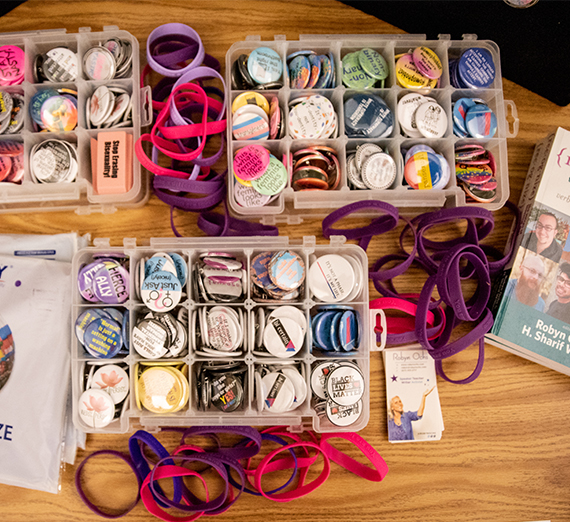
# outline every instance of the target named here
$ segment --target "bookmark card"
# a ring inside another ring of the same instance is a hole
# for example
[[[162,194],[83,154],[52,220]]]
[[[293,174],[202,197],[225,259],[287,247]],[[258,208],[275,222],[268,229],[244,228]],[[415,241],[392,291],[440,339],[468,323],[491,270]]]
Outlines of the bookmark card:
[[[398,442],[440,440],[444,427],[437,386],[434,360],[429,355],[425,349],[388,349],[383,351],[386,380],[388,420],[388,434],[390,442]]]

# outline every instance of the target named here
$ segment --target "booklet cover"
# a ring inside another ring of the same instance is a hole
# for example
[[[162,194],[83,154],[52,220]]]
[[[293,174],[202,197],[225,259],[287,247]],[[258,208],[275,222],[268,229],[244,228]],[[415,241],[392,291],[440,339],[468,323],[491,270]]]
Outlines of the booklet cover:
[[[434,359],[424,349],[385,349],[383,353],[386,381],[388,421],[388,437],[390,442],[402,442],[436,440],[440,440],[444,428],[440,402],[438,395]]]
[[[519,204],[522,215],[520,230],[512,230],[511,237],[515,234],[518,247],[511,263],[494,283],[492,305],[495,321],[493,328],[485,337],[487,341],[494,345],[570,376],[570,135],[568,131],[559,128],[536,146]]]

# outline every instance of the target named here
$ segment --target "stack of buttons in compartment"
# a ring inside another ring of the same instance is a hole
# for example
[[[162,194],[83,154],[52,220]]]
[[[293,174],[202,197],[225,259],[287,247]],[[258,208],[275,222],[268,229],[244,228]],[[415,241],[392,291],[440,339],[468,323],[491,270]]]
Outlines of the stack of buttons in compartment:
[[[101,44],[92,47],[87,50],[83,56],[83,70],[87,80],[104,81],[116,78],[124,78],[130,76],[132,72],[133,51],[131,43],[128,40],[114,37]]]
[[[289,102],[289,134],[292,139],[319,139],[336,138],[338,135],[338,118],[332,102],[327,97],[319,95],[310,95],[297,97]]]
[[[455,161],[456,159],[455,171],[457,179],[469,198],[476,202],[486,203],[493,201],[496,197],[497,188],[496,169],[496,162],[494,156],[491,151],[486,150],[482,145],[475,143],[467,143],[463,144],[457,144],[455,148]]]
[[[89,308],[80,313],[76,320],[75,327],[75,333],[79,342],[90,356],[97,358],[109,359],[121,354],[128,354],[129,350],[129,312],[124,310],[122,311],[115,308],[106,307],[104,308]]]
[[[25,116],[25,99],[22,92],[0,90],[0,134],[4,134],[8,135],[19,134],[23,128]]]
[[[283,163],[279,160],[264,147],[260,145],[249,145],[239,149],[235,153],[233,163],[233,172],[236,182],[234,186],[234,194],[238,204],[249,207],[266,205],[282,192],[287,185],[289,175]]]
[[[278,363],[258,366],[255,373],[255,394],[257,401],[257,411],[260,413],[264,411],[275,414],[286,413],[295,410],[304,404],[307,397],[307,389],[306,378],[304,370],[304,365],[297,364],[292,361],[282,361]]]
[[[462,138],[468,137],[479,138],[492,138],[495,134],[497,130],[497,119],[494,113],[485,103],[482,99],[476,98],[459,98],[453,105],[452,111],[453,115],[453,130],[455,135]]]
[[[10,140],[0,141],[0,182],[8,182],[16,184],[20,184],[24,176],[24,147],[22,142]]]
[[[387,103],[380,97],[374,94],[364,93],[357,93],[346,97],[344,104],[344,115],[345,133],[350,138],[379,138],[391,136],[394,126],[394,117],[392,112]]]
[[[334,88],[336,85],[336,73],[333,53],[323,54],[318,54],[314,51],[310,50],[300,50],[292,53],[287,56],[287,72],[289,79],[289,84],[291,89],[319,89]]]
[[[428,91],[439,86],[441,77],[443,73],[443,65],[438,55],[431,49],[425,46],[421,46],[402,54],[396,55],[396,61],[395,70],[397,84],[404,88],[409,89]]]
[[[390,154],[379,146],[371,143],[366,143],[357,147],[356,152],[349,152],[347,158],[347,177],[352,189],[370,189],[381,190],[389,188],[395,181],[397,173],[397,167],[395,162]]]
[[[24,83],[25,73],[25,53],[20,47],[12,45],[2,45],[0,48],[0,86],[18,85]]]
[[[295,151],[290,157],[287,163],[292,165],[292,188],[297,191],[312,190],[334,190],[338,187],[341,175],[337,151],[333,148],[327,146],[313,145]]]
[[[487,49],[480,47],[473,47],[463,51],[458,59],[450,60],[449,64],[450,74],[450,80],[453,87],[460,89],[482,89],[491,87],[495,79],[496,70],[492,55]]]
[[[440,138],[444,136],[447,130],[448,120],[447,115],[444,109],[434,98],[422,95],[418,93],[408,93],[399,100],[397,109],[398,121],[403,132],[407,137],[416,138]]]
[[[86,101],[85,110],[87,128],[113,128],[128,127],[132,126],[133,102],[132,98],[126,89],[120,86],[110,86],[100,85]]]
[[[209,362],[204,363],[200,362],[196,365],[196,386],[193,391],[195,395],[194,399],[199,411],[218,410],[223,413],[231,413],[237,411],[242,411],[247,404],[246,388],[247,376],[247,366],[242,362]]]
[[[370,48],[365,48],[358,51],[346,54],[342,59],[342,82],[347,87],[353,89],[384,88],[385,82],[389,75],[389,67],[387,62],[383,56],[375,50]]]
[[[129,385],[128,364],[112,364],[89,361],[83,367],[81,374],[81,387],[83,391],[78,402],[78,413],[80,418],[88,427],[98,429],[104,428],[124,414],[128,408]]]
[[[304,345],[307,331],[307,320],[303,311],[295,306],[286,305],[275,307],[259,307],[254,314],[255,320],[255,338],[254,355],[262,357],[273,357],[282,359],[294,357],[300,352]]]
[[[292,250],[283,250],[276,252],[263,252],[256,255],[251,259],[250,274],[252,285],[252,298],[262,300],[295,300],[303,295],[305,278],[305,264],[301,256]]]
[[[231,72],[232,88],[238,90],[245,90],[254,88],[261,89],[280,89],[283,85],[282,79],[283,69],[283,63],[278,53],[273,49],[266,47],[260,47],[255,49],[248,55],[242,54],[233,62]]]
[[[311,263],[307,278],[311,296],[318,301],[328,303],[338,303],[342,301],[352,301],[361,293],[363,286],[368,283],[362,279],[363,269],[361,261],[357,257],[350,255],[326,254],[319,257],[311,256]]]
[[[311,388],[313,393],[312,406],[319,416],[327,418],[334,426],[345,427],[354,424],[360,417],[363,411],[363,404],[362,399],[365,393],[366,385],[364,375],[356,362],[338,360],[317,362],[313,365],[311,376]]]
[[[444,189],[450,181],[451,171],[449,164],[444,156],[427,145],[419,144],[413,146],[407,150],[401,150],[404,155],[404,178],[410,188],[417,190]]]
[[[322,352],[328,352],[349,353],[358,350],[361,341],[362,333],[362,326],[360,316],[357,310],[353,306],[335,304],[331,305],[318,306],[316,314],[312,318],[312,325],[313,347]]]
[[[257,92],[250,91],[239,94],[235,99],[232,104],[233,121],[232,126],[232,131],[233,137],[237,140],[250,140],[279,139],[283,137],[285,132],[285,128],[283,124],[283,119],[277,96],[265,96]]]
[[[239,300],[246,294],[247,274],[243,262],[241,261],[232,254],[224,252],[207,252],[201,254],[193,269],[193,275],[194,295],[201,302],[233,302]]]

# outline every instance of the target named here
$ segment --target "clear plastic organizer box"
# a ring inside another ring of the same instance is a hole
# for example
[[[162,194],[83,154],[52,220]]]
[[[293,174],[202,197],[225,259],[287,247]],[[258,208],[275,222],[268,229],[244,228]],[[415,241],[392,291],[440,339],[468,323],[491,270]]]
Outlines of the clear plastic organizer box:
[[[30,212],[64,210],[72,210],[80,214],[88,214],[94,212],[112,213],[119,208],[132,208],[144,205],[148,199],[149,191],[147,175],[143,173],[133,150],[133,186],[126,194],[95,195],[92,184],[90,140],[102,132],[115,129],[87,130],[85,109],[86,101],[101,84],[118,86],[128,91],[133,100],[132,127],[119,128],[133,136],[133,145],[140,136],[141,126],[148,125],[152,119],[152,113],[148,89],[141,90],[139,84],[140,73],[139,42],[133,35],[114,26],[106,26],[102,32],[91,32],[91,28],[81,28],[76,34],[67,34],[65,29],[49,30],[33,32],[0,34],[0,45],[15,45],[24,50],[26,59],[24,81],[21,85],[2,87],[6,92],[23,92],[25,99],[25,125],[19,133],[8,135],[0,135],[0,140],[15,140],[24,143],[24,177],[21,185],[0,182],[0,212]],[[35,132],[29,113],[29,101],[38,90],[50,88],[69,88],[77,91],[78,111],[78,123],[75,130],[61,133],[47,132]],[[78,173],[76,181],[71,183],[38,184],[33,181],[30,172],[30,151],[36,144],[52,138],[65,140],[76,145],[78,158]],[[82,56],[91,47],[114,37],[129,41],[132,46],[133,55],[131,75],[127,78],[98,81],[87,80],[83,70]],[[67,47],[77,53],[79,69],[77,81],[61,83],[34,83],[32,70],[35,56],[57,46]]]
[[[332,210],[352,202],[369,199],[385,201],[398,207],[403,213],[411,214],[439,208],[472,205],[484,207],[492,211],[501,208],[509,197],[507,138],[515,137],[518,132],[518,121],[515,103],[503,99],[499,48],[494,42],[487,40],[478,41],[476,35],[464,35],[463,40],[450,40],[449,35],[440,35],[438,40],[427,40],[425,35],[301,35],[299,40],[286,40],[285,36],[275,36],[273,41],[262,41],[259,36],[248,36],[245,41],[233,43],[226,55],[226,80],[229,91],[229,106],[242,91],[231,90],[231,66],[238,57],[262,46],[273,48],[282,57],[284,86],[277,90],[257,91],[265,95],[278,96],[285,125],[288,126],[288,101],[303,95],[319,94],[328,98],[335,108],[339,123],[338,138],[322,140],[291,139],[287,134],[281,139],[258,141],[237,141],[233,138],[231,110],[228,110],[228,166],[231,174],[234,152],[252,143],[264,145],[280,160],[286,152],[294,152],[316,143],[337,149],[341,170],[341,178],[337,190],[298,192],[294,191],[290,182],[278,198],[267,206],[246,208],[236,202],[233,191],[234,177],[229,175],[228,199],[231,211],[236,216],[256,219],[268,224],[283,222],[294,224],[301,222],[304,217],[324,217]],[[397,86],[394,70],[395,56],[420,46],[426,46],[434,50],[441,59],[444,69],[440,87],[428,92],[447,111],[448,129],[441,139],[412,139],[404,136],[396,117],[396,110],[399,99],[413,91]],[[344,56],[366,47],[374,49],[384,57],[390,67],[390,74],[383,89],[368,89],[364,91],[380,96],[387,103],[395,117],[394,129],[389,137],[376,139],[353,139],[345,136],[343,104],[347,97],[359,91],[342,86],[342,60]],[[466,203],[465,192],[458,186],[454,174],[454,149],[456,144],[476,141],[493,153],[497,164],[497,197],[490,203]],[[346,171],[347,154],[363,143],[373,143],[385,148],[396,161],[397,175],[391,187],[384,190],[352,190],[348,185]],[[452,170],[451,179],[444,190],[411,190],[403,183],[403,163],[400,151],[419,143],[426,144],[444,155]],[[290,88],[285,65],[287,55],[305,48],[321,54],[331,52],[334,58],[336,73],[336,87],[325,89],[295,90]],[[450,85],[449,59],[458,58],[463,51],[474,46],[486,48],[492,55],[496,70],[496,77],[489,89],[457,89]],[[498,130],[492,139],[456,138],[453,133],[451,111],[453,102],[463,97],[480,98],[493,110],[497,118]],[[513,121],[511,130],[507,121],[509,107]]]
[[[351,302],[338,303],[349,305],[359,312],[361,320],[361,332],[370,332],[367,256],[357,245],[345,244],[345,237],[333,236],[328,244],[316,244],[314,235],[295,242],[284,236],[271,239],[239,238],[233,240],[218,238],[150,239],[150,246],[136,246],[136,239],[124,239],[124,248],[110,247],[107,240],[95,240],[96,246],[79,251],[73,259],[73,273],[76,277],[81,267],[93,260],[93,255],[118,253],[128,255],[130,270],[130,299],[122,305],[109,305],[89,303],[82,298],[75,283],[72,298],[72,371],[73,417],[75,426],[86,433],[125,433],[140,427],[153,431],[163,426],[224,425],[286,425],[293,431],[311,429],[320,432],[357,431],[365,427],[369,421],[370,385],[369,355],[371,349],[377,350],[376,343],[362,333],[358,350],[348,353],[314,351],[311,330],[311,319],[322,304],[310,295],[307,282],[299,299],[289,301],[259,300],[252,295],[250,276],[251,259],[259,253],[269,251],[291,250],[299,254],[308,268],[313,257],[328,254],[351,255],[360,261],[363,267],[361,290]],[[134,273],[139,261],[159,252],[176,252],[186,260],[190,272],[185,293],[177,309],[184,306],[190,313],[203,307],[222,303],[202,303],[193,292],[192,269],[201,254],[213,251],[228,252],[243,261],[247,271],[248,291],[241,301],[223,305],[242,309],[245,314],[244,354],[230,359],[242,361],[247,367],[244,383],[244,401],[242,407],[231,413],[224,413],[212,407],[202,412],[197,406],[196,368],[198,364],[211,360],[228,362],[230,358],[208,358],[195,353],[190,344],[187,353],[182,357],[149,361],[138,354],[131,343],[128,355],[118,355],[111,359],[95,359],[88,354],[75,335],[75,320],[87,308],[111,306],[125,310],[130,314],[130,336],[137,319],[149,312],[143,302],[135,298]],[[312,394],[310,380],[311,370],[315,365],[328,360],[350,361],[358,365],[365,379],[365,392],[362,398],[362,411],[356,422],[346,427],[335,426],[324,416],[319,416],[311,404]],[[130,394],[120,416],[103,429],[90,428],[78,414],[79,401],[83,388],[83,369],[86,362],[95,361],[129,365]],[[181,411],[166,415],[153,413],[136,404],[134,369],[140,362],[157,362],[182,363],[187,368],[190,391],[188,402]],[[255,334],[255,312],[260,307],[265,307],[293,305],[305,314],[308,324],[303,347],[293,358],[280,360],[273,357],[260,357],[252,352]],[[307,397],[303,404],[288,413],[276,414],[266,410],[258,411],[254,371],[261,364],[279,365],[280,361],[293,361],[304,370],[307,387]]]

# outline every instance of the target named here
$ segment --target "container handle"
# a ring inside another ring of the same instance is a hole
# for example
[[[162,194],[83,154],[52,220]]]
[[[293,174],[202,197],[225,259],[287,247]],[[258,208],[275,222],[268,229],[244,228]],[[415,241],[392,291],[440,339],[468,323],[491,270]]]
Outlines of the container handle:
[[[384,311],[380,309],[369,309],[370,324],[369,331],[370,339],[369,341],[370,351],[383,351],[386,345],[387,333],[387,328],[386,317]],[[381,330],[381,341],[379,346],[377,343],[376,333],[375,331],[376,319],[379,315],[380,319]]]
[[[146,86],[141,88],[141,105],[140,109],[141,121],[141,126],[147,126],[151,124],[153,119],[152,96],[152,90],[150,86]]]
[[[519,121],[516,105],[513,100],[504,100],[507,128],[506,132],[507,138],[513,138],[517,136],[519,130],[519,126],[520,120]],[[513,119],[512,124],[512,132],[509,120],[508,121],[509,108]]]

